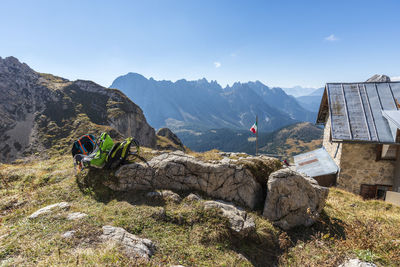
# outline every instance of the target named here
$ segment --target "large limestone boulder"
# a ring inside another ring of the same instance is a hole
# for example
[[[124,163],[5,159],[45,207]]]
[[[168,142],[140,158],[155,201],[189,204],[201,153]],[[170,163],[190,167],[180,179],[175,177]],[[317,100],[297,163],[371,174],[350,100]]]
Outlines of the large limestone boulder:
[[[252,217],[248,216],[247,212],[240,208],[235,206],[231,203],[223,202],[225,201],[205,201],[203,204],[205,209],[209,209],[214,208],[220,211],[222,216],[228,219],[230,224],[230,228],[236,233],[243,237],[245,237],[251,232],[255,230],[255,223]]]
[[[118,243],[123,246],[124,251],[129,257],[134,258],[138,258],[149,259],[154,253],[156,248],[154,244],[151,240],[138,237],[128,232],[123,228],[106,225],[102,227],[104,233],[99,237],[104,240],[110,240]]]
[[[328,188],[324,187],[318,185],[317,181],[312,178],[304,176],[287,168],[276,171],[270,175],[267,186],[267,195],[263,212],[263,216],[274,222],[274,224],[285,230],[287,230],[293,227],[302,225],[309,226],[313,224],[325,205],[325,201],[328,195]]]
[[[211,197],[221,199],[227,201],[234,201],[241,205],[254,209],[257,205],[262,206],[263,200],[262,188],[260,184],[246,166],[236,163],[223,163],[217,160],[213,163],[205,162],[183,153],[184,152],[173,152],[162,154],[145,163],[140,162],[122,166],[116,171],[117,182],[109,181],[105,184],[115,191],[142,190],[167,189],[177,191],[197,191],[202,192]],[[269,161],[272,158],[264,158],[259,160]]]

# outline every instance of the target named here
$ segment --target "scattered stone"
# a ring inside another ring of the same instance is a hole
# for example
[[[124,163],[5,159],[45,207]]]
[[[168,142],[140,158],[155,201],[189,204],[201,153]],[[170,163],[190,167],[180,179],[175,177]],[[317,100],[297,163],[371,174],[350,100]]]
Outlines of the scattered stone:
[[[87,217],[88,215],[84,213],[79,212],[75,212],[73,213],[69,213],[67,216],[67,220],[77,220]]]
[[[129,257],[134,258],[143,258],[148,260],[154,253],[156,248],[151,240],[147,239],[140,238],[128,232],[122,228],[107,225],[102,227],[103,231],[103,235],[100,236],[101,239],[114,241],[122,245],[124,249],[124,251]]]
[[[176,203],[177,203],[181,202],[181,198],[178,194],[173,192],[169,190],[164,190],[160,192],[155,191],[149,192],[146,195],[146,197],[154,200],[159,200],[161,199],[170,200]]]
[[[182,199],[181,198],[178,194],[173,192],[169,190],[163,190],[161,194],[162,194],[162,197],[166,200],[170,200],[176,203],[180,203]]]
[[[220,210],[222,213],[221,215],[229,220],[231,229],[243,237],[247,236],[251,232],[255,229],[255,225],[253,217],[248,216],[247,212],[239,208],[234,206],[233,204],[218,200],[219,201],[204,201],[204,208],[207,209],[215,208]]]
[[[68,231],[63,234],[62,237],[67,239],[71,238],[75,235],[76,231],[74,230],[70,231]]]
[[[351,259],[340,265],[337,267],[377,267],[374,263],[364,262],[358,259]]]
[[[59,208],[57,209],[62,209],[66,210],[70,208],[70,207],[69,203],[65,202],[59,202],[61,203],[57,203],[50,205],[49,205],[38,210],[29,216],[28,218],[31,219],[37,218],[38,216],[49,213],[54,209]]]
[[[146,195],[147,198],[154,199],[160,199],[162,198],[162,194],[161,193],[156,191],[151,191],[153,192],[148,192]]]
[[[276,225],[285,230],[301,225],[308,226],[312,225],[318,217],[325,204],[325,201],[328,195],[329,189],[325,187],[319,186],[316,180],[298,173],[289,169],[281,169],[271,174],[268,181],[267,197],[266,197],[263,216],[269,219]]]
[[[185,199],[186,200],[192,202],[196,202],[201,200],[201,197],[196,194],[192,193],[188,195]]]
[[[124,165],[117,170],[116,175],[118,179],[118,184],[111,181],[105,182],[105,185],[116,191],[145,190],[166,189],[176,191],[196,191],[201,192],[211,197],[225,200],[226,201],[234,201],[251,209],[262,204],[264,200],[261,186],[248,168],[242,164],[228,164],[219,162],[214,164],[205,162],[188,155],[180,151],[165,153],[153,158],[145,164],[140,162]],[[274,159],[266,157],[253,157],[260,161],[268,164]],[[251,161],[254,158],[248,158],[247,161]]]

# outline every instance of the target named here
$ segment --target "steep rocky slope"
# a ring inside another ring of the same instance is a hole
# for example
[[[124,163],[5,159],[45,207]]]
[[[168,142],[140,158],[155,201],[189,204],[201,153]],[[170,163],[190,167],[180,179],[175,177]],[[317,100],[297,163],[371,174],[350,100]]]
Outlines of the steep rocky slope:
[[[47,148],[55,148],[61,151],[70,146],[72,140],[81,135],[88,132],[97,133],[101,131],[110,131],[115,137],[134,136],[142,145],[154,147],[156,141],[154,129],[148,125],[141,109],[118,90],[105,88],[90,81],[77,80],[71,81],[48,74],[42,74],[34,71],[28,65],[21,63],[14,57],[8,57],[4,59],[0,58],[0,162],[9,162],[21,156],[43,151]]]

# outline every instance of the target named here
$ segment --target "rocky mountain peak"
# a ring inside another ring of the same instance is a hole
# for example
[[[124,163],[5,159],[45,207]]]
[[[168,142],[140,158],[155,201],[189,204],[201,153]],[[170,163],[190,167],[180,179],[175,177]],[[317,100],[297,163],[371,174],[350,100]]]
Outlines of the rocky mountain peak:
[[[376,74],[374,75],[370,78],[367,80],[365,81],[368,82],[391,82],[391,80],[389,76],[383,74],[379,75],[380,74]]]

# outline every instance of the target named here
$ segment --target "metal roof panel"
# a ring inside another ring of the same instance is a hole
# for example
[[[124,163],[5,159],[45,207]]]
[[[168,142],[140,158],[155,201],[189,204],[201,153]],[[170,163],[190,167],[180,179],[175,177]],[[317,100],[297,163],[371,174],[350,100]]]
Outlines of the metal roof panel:
[[[338,169],[336,164],[331,157],[324,148],[321,148],[316,150],[294,156],[294,160],[297,171],[305,174],[312,177],[315,177],[323,175],[333,174],[337,173]]]
[[[400,82],[391,82],[389,83],[328,83],[326,86],[327,95],[331,119],[332,139],[339,141],[356,141],[380,143],[393,143],[394,140],[389,122],[382,116],[382,110],[398,110],[397,103],[400,102]]]

